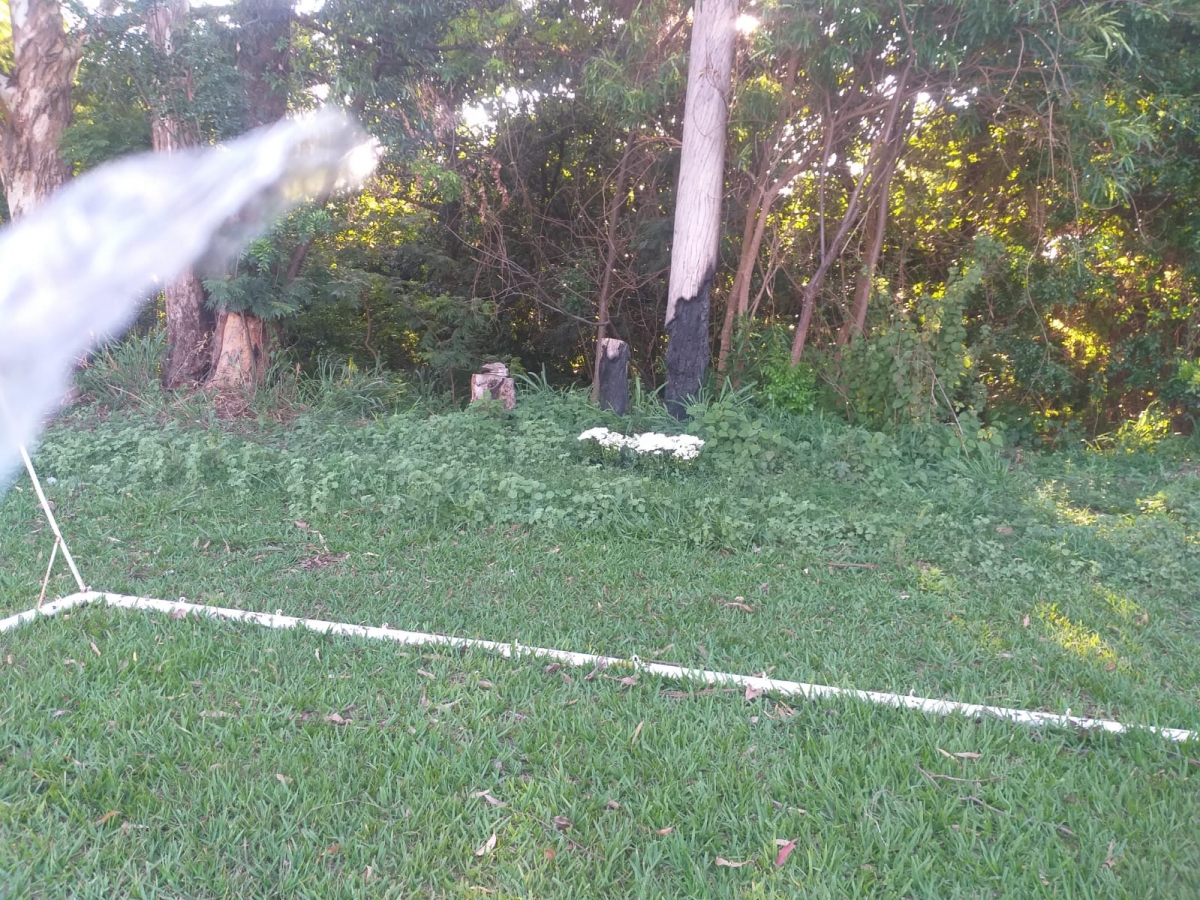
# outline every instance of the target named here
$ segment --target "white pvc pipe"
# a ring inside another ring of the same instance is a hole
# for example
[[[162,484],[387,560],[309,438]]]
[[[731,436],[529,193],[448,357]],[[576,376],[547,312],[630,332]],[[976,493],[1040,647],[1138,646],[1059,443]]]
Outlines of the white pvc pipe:
[[[385,640],[405,645],[479,649],[510,658],[531,657],[551,660],[578,667],[611,667],[626,668],[668,679],[755,688],[765,693],[809,699],[841,696],[855,698],[869,703],[941,715],[961,714],[967,717],[990,716],[1029,726],[1051,726],[1122,733],[1144,729],[1175,742],[1194,740],[1197,733],[1184,729],[1124,724],[1114,721],[1035,711],[1031,711],[844,688],[689,668],[672,664],[643,662],[636,657],[625,659],[507,643],[302,618],[189,603],[87,591],[0,621],[0,633],[42,615],[51,616],[62,610],[103,599],[110,607],[192,614],[223,620],[247,622],[275,629],[292,629],[299,627],[321,634],[331,634]]]
[[[7,632],[41,616],[53,616],[60,612],[79,605],[86,605],[103,596],[95,592],[87,592],[75,594],[5,618],[0,620],[0,633]]]
[[[49,502],[44,493],[38,476],[35,470],[31,459],[25,447],[21,445],[18,450],[31,480],[40,504],[47,518],[53,533],[61,546],[64,557],[75,580],[80,592],[86,592],[87,588],[63,537]]]

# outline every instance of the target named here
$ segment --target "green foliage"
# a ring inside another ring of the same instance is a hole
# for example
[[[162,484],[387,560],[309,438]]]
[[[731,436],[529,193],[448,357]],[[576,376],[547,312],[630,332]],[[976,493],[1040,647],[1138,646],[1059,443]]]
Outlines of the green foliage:
[[[1200,360],[1183,359],[1176,362],[1175,370],[1164,393],[1165,399],[1180,404],[1185,414],[1194,425],[1200,417]]]
[[[893,432],[911,422],[946,422],[968,410],[1005,422],[1012,440],[1062,442],[1114,431],[1160,398],[1188,416],[1184,397],[1159,397],[1177,358],[1195,359],[1198,339],[1192,312],[1200,284],[1200,165],[1197,154],[1200,41],[1196,13],[1173,0],[1131,5],[1066,2],[933,2],[900,8],[892,0],[847,4],[767,1],[753,7],[758,26],[742,35],[729,125],[730,183],[722,236],[722,258],[733,261],[758,190],[774,191],[758,259],[748,261],[756,322],[741,324],[734,381],[757,384],[761,401],[775,411],[807,413],[825,404],[809,364],[837,387],[859,421]],[[248,251],[232,274],[208,282],[212,304],[280,320],[286,344],[310,372],[325,358],[384,364],[449,403],[462,399],[464,376],[486,357],[517,358],[562,384],[586,379],[602,285],[609,279],[607,316],[652,390],[664,347],[660,305],[668,276],[679,157],[676,143],[686,70],[688,4],[673,0],[584,5],[558,0],[394,4],[331,0],[293,20],[288,71],[278,79],[292,110],[310,109],[322,96],[347,104],[382,143],[381,176],[361,195],[293,218]],[[144,3],[108,5],[77,20],[87,33],[73,125],[62,146],[78,170],[149,144],[151,117],[171,115],[185,141],[211,142],[240,132],[247,99],[237,57],[247,23],[238,12],[196,7],[166,56],[148,41]],[[857,182],[876,151],[896,157],[882,251],[872,277],[897,308],[871,310],[866,340],[830,365],[869,243],[864,219],[876,176],[867,179],[844,249],[832,244]],[[834,253],[818,292],[803,365],[787,366],[784,352],[806,280]],[[1005,252],[961,305],[954,272],[979,234],[995,235]],[[912,106],[899,109],[904,139],[875,149],[888,97],[903,74]],[[1044,33],[1055,39],[1030,45],[1024,36]]]
[[[1112,449],[1118,452],[1133,453],[1152,451],[1171,434],[1171,420],[1159,404],[1151,404],[1134,419],[1125,422],[1112,434],[1099,436],[1096,441],[1096,446],[1103,449]]]
[[[133,334],[118,342],[108,344],[92,355],[76,373],[75,382],[83,398],[112,408],[140,407],[152,402],[160,390],[161,368],[166,348],[165,331],[156,329],[143,334]]]
[[[700,399],[688,407],[688,417],[695,421],[698,434],[707,442],[702,456],[719,469],[732,472],[747,473],[767,470],[778,464],[786,443],[780,430],[768,420],[754,413],[752,388],[732,389],[727,383],[715,397]]]
[[[301,379],[299,386],[299,398],[314,409],[347,414],[357,417],[372,416],[395,412],[402,407],[411,405],[413,398],[408,385],[400,378],[377,365],[371,369],[359,368],[352,359],[345,362],[324,359],[319,361],[315,371],[312,375]]]
[[[853,342],[844,352],[840,376],[842,396],[849,412],[856,420],[894,427],[907,424],[929,424],[953,419],[966,409],[980,410],[983,399],[972,378],[972,359],[966,346],[967,332],[963,314],[971,293],[978,287],[983,276],[984,264],[974,260],[940,290],[917,296],[908,307],[896,304],[890,323],[875,330],[869,338]]]
[[[328,210],[313,205],[298,210],[276,224],[268,234],[252,242],[234,263],[232,273],[227,277],[206,279],[204,283],[209,307],[251,314],[261,319],[272,320],[293,316],[301,309],[333,291],[338,274],[325,269],[301,268],[312,245],[320,239],[328,237],[334,229],[334,221]]]
[[[769,408],[796,414],[810,413],[816,408],[819,395],[816,374],[811,364],[804,360],[793,366],[790,357],[792,330],[783,326],[749,327],[746,322],[740,322],[728,363],[728,376],[738,382],[753,384],[762,400]]]

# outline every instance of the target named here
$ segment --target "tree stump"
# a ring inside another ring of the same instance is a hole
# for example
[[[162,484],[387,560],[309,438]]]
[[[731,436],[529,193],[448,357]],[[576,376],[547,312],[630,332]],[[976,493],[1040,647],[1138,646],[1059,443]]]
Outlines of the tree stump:
[[[472,403],[483,400],[490,400],[500,402],[505,410],[513,410],[516,404],[514,380],[508,376],[507,367],[500,363],[489,363],[482,367],[483,373],[472,374],[470,385]]]
[[[628,344],[622,340],[611,338],[604,338],[599,345],[600,361],[598,372],[599,384],[599,407],[610,409],[619,415],[624,415],[628,412],[629,398],[628,376],[630,352]]]

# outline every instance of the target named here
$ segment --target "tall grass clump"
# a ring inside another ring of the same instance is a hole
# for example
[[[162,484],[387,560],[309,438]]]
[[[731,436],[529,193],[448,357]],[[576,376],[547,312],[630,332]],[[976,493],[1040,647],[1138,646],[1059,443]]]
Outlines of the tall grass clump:
[[[95,353],[76,373],[76,385],[83,399],[115,408],[143,408],[160,394],[160,381],[162,365],[166,350],[166,333],[159,328],[143,334],[133,334],[120,341],[107,344]]]
[[[411,404],[412,398],[410,390],[402,378],[377,364],[369,368],[361,368],[351,359],[344,362],[324,358],[319,360],[313,373],[298,380],[298,396],[303,403],[318,410],[362,418],[395,412]]]

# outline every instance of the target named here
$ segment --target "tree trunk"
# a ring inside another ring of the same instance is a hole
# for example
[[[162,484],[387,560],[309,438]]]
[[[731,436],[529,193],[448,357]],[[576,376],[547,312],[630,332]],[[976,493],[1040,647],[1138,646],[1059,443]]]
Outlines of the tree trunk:
[[[686,400],[697,393],[710,357],[709,331],[710,295],[719,259],[721,206],[724,190],[724,154],[738,3],[734,0],[699,0],[694,9],[685,104],[679,181],[677,189],[666,322],[667,337],[665,402],[671,415],[683,418]]]
[[[903,148],[904,142],[913,113],[913,105],[908,101],[897,124],[889,114],[887,125],[892,131],[883,173],[874,191],[874,214],[868,221],[866,258],[857,280],[852,310],[844,323],[838,337],[838,346],[843,346],[851,340],[863,334],[876,272],[884,241],[889,210],[891,182]],[[898,91],[904,87],[906,78],[902,77],[897,87]]]
[[[628,412],[629,398],[628,371],[629,367],[629,344],[624,341],[612,338],[605,338],[598,344],[597,353],[599,362],[595,382],[596,388],[596,401],[601,408],[609,409],[619,415],[624,415]]]
[[[237,66],[242,76],[246,99],[243,114],[246,130],[274,123],[283,118],[287,111],[287,85],[290,72],[290,38],[293,13],[291,0],[242,0],[240,7],[240,23]]]
[[[866,257],[857,278],[852,308],[839,333],[837,344],[842,346],[863,333],[874,283],[874,277],[884,241],[888,211],[891,174],[890,168],[885,174],[879,193],[875,198],[874,215],[868,218],[866,241]]]
[[[753,273],[764,236],[770,209],[779,194],[807,165],[814,154],[811,150],[805,158],[795,160],[772,182],[772,176],[784,155],[780,148],[789,129],[793,105],[792,100],[798,63],[798,53],[793,52],[788,60],[782,81],[781,104],[776,114],[779,122],[765,145],[746,212],[738,264],[729,298],[720,337],[718,357],[718,372],[724,373],[733,338],[735,322],[738,318],[747,317],[750,312],[749,296]]]
[[[212,367],[209,385],[218,391],[234,390],[255,386],[261,383],[265,375],[269,333],[264,320],[246,313],[223,311],[218,316],[213,346]]]
[[[240,24],[237,62],[246,98],[243,119],[247,130],[273,123],[283,118],[287,110],[287,85],[290,68],[290,41],[293,10],[289,0],[242,0],[239,13]],[[221,311],[213,343],[213,369],[208,383],[218,390],[256,387],[261,384],[266,372],[268,330],[262,320],[249,312]]]
[[[720,335],[717,368],[718,373],[724,374],[731,349],[736,319],[745,315],[748,308],[750,283],[765,227],[766,213],[763,209],[764,181],[767,174],[764,170],[756,181],[746,212],[738,264],[730,294],[727,300],[725,314]],[[763,164],[764,169],[770,164],[765,158]]]
[[[893,141],[893,130],[898,112],[907,98],[904,92],[910,67],[906,67],[900,75],[887,111],[885,123],[873,141],[868,157],[847,201],[847,206],[838,231],[830,244],[826,246],[822,238],[822,257],[817,268],[802,291],[802,308],[791,351],[791,365],[798,364],[803,354],[815,307],[816,298],[828,270],[841,254],[850,235],[851,228],[858,222],[864,186],[869,182],[876,191],[893,162],[888,151]]]
[[[167,351],[161,375],[162,385],[170,390],[203,381],[210,368],[209,348],[214,326],[213,316],[206,307],[203,286],[193,271],[189,270],[167,284],[163,290],[166,324]],[[188,0],[168,0],[155,4],[146,11],[147,33],[159,53],[169,58],[174,51],[174,34],[186,23],[190,10]],[[166,153],[195,144],[196,140],[173,110],[175,97],[167,96],[159,98],[160,108],[155,112],[150,126],[153,150]]]
[[[607,238],[603,270],[598,301],[598,316],[596,350],[591,397],[593,403],[599,403],[601,398],[601,371],[608,326],[613,271],[617,262],[619,220],[625,201],[627,175],[632,147],[627,146],[618,166],[615,188],[607,210]],[[626,350],[626,366],[628,362],[628,354]]]
[[[59,154],[59,142],[72,117],[72,85],[81,45],[69,39],[64,30],[61,6],[58,0],[15,0],[9,4],[13,46],[13,72],[0,76],[0,100],[4,104],[0,121],[0,171],[10,216],[16,219],[65,182],[71,173]]]

